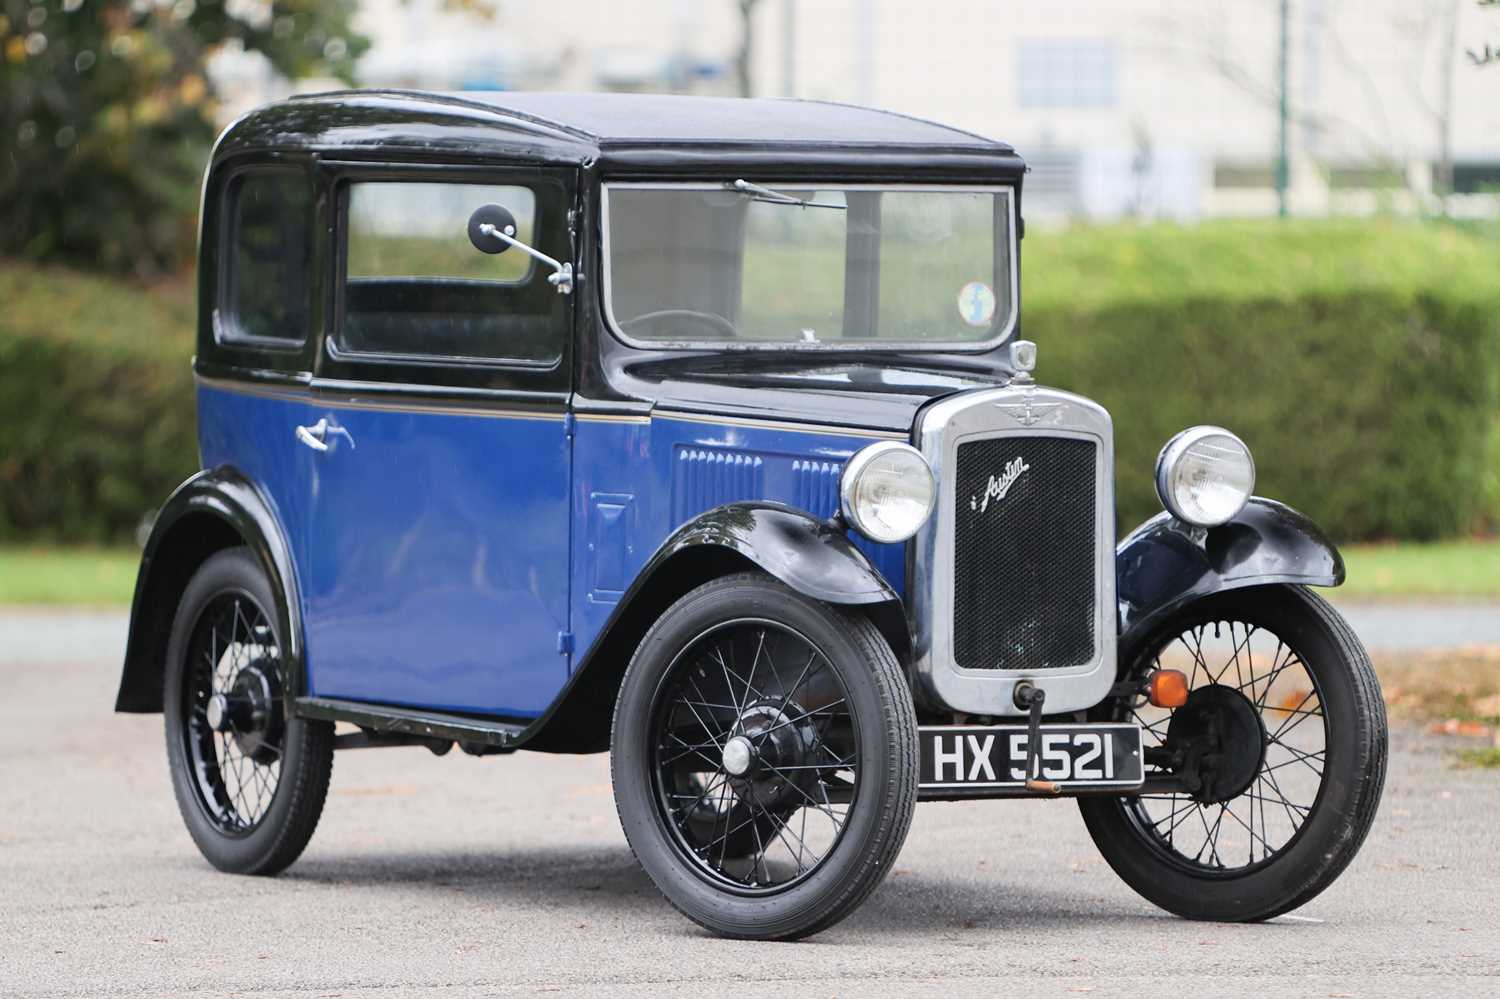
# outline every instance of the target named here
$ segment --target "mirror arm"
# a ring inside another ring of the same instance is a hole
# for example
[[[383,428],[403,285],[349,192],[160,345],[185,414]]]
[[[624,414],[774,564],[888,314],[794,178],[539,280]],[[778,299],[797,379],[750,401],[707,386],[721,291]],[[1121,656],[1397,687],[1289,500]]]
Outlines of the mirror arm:
[[[569,294],[573,291],[575,276],[571,263],[561,262],[517,239],[489,223],[483,223],[478,228],[481,233],[499,239],[508,245],[518,249],[552,269],[554,273],[548,276],[547,280],[556,287],[560,294]]]

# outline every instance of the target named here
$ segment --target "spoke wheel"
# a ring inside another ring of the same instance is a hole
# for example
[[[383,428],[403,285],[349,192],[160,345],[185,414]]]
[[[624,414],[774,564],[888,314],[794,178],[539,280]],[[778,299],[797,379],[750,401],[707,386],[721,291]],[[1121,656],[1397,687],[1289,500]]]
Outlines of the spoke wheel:
[[[214,597],[201,613],[188,648],[187,681],[182,688],[186,721],[183,732],[201,806],[220,832],[242,837],[263,821],[280,783],[283,732],[281,703],[281,654],[266,613],[248,593],[230,591]]]
[[[1265,586],[1216,595],[1191,606],[1164,622],[1127,662],[1124,675],[1139,680],[1155,669],[1179,669],[1190,678],[1188,702],[1176,709],[1154,708],[1141,698],[1106,702],[1093,712],[1097,720],[1132,721],[1142,725],[1150,778],[1172,778],[1183,790],[1145,793],[1132,797],[1079,799],[1085,822],[1106,860],[1137,891],[1160,906],[1190,918],[1238,921],[1266,919],[1305,903],[1331,884],[1353,858],[1372,823],[1383,785],[1388,740],[1383,703],[1368,657],[1347,625],[1323,599],[1299,587]]]
[[[179,811],[197,847],[214,866],[233,873],[273,874],[293,862],[309,841],[321,814],[331,773],[333,750],[332,724],[286,717],[285,625],[275,616],[273,590],[250,551],[237,547],[214,554],[193,575],[181,597],[166,650],[163,699],[168,761]]]
[[[860,766],[857,725],[851,713],[847,690],[823,653],[803,635],[777,622],[750,618],[727,621],[701,634],[676,658],[660,688],[655,715],[658,806],[685,857],[711,879],[741,893],[755,894],[781,891],[810,875],[835,848],[857,796]]]
[[[1173,711],[1143,703],[1129,707],[1129,718],[1143,725],[1145,748],[1164,747],[1178,752],[1201,786],[1194,792],[1147,794],[1129,800],[1127,812],[1142,834],[1172,861],[1198,876],[1239,875],[1269,863],[1294,843],[1322,798],[1328,746],[1327,725],[1318,679],[1292,644],[1268,626],[1249,621],[1213,619],[1189,625],[1147,657],[1148,669],[1179,669],[1189,676],[1189,703]]]
[[[626,671],[616,703],[611,762],[618,812],[631,849],[665,897],[684,914],[715,933],[736,938],[789,939],[821,931],[851,912],[888,873],[908,831],[916,797],[916,720],[909,690],[892,650],[868,619],[805,597],[756,572],[719,578],[692,591],[663,613],[643,639]]]

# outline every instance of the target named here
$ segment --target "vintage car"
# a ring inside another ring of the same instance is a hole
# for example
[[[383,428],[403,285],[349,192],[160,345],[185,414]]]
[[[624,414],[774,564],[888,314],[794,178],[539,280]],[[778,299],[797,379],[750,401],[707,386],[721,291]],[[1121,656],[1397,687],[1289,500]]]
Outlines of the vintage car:
[[[618,817],[635,856],[670,903],[713,933],[746,938],[805,937],[850,914],[892,868],[919,800],[1075,796],[1103,858],[1146,899],[1191,919],[1260,921],[1303,904],[1335,880],[1360,847],[1381,796],[1388,740],[1379,688],[1359,639],[1311,587],[1342,583],[1341,556],[1308,517],[1253,492],[1252,454],[1230,430],[1198,425],[1167,441],[1154,472],[1165,511],[1116,541],[1112,416],[1093,401],[1036,383],[1036,346],[1019,338],[1022,160],[1009,145],[908,116],[828,103],[629,95],[359,92],[304,96],[249,113],[216,143],[202,191],[196,384],[202,469],[165,500],[143,553],[117,710],[164,713],[170,776],[186,827],[209,863],[230,873],[271,874],[294,862],[318,824],[336,749],[412,745],[477,754],[610,752]],[[994,854],[1028,830],[996,826]],[[1120,358],[1121,379],[1150,358]]]

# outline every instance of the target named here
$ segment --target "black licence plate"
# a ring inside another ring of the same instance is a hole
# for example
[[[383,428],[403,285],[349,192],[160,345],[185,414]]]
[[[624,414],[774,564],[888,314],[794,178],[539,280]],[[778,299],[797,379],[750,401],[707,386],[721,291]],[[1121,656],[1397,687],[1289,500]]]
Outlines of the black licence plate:
[[[923,726],[919,728],[920,756],[919,786],[924,789],[1022,788],[1026,782],[1027,728],[1023,725],[997,726]],[[1144,778],[1141,728],[1135,724],[1043,724],[1039,730],[1040,748],[1035,777],[1061,785],[1061,790],[1140,786]]]

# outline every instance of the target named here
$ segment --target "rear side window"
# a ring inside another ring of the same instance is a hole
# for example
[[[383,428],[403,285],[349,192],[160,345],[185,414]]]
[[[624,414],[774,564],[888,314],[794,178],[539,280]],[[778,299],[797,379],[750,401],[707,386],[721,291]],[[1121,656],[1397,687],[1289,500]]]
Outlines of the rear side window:
[[[435,359],[468,359],[548,363],[560,357],[563,300],[545,279],[546,270],[517,248],[493,256],[474,249],[466,229],[471,212],[485,204],[501,204],[516,220],[516,239],[557,255],[556,240],[565,234],[559,211],[549,217],[535,190],[527,186],[425,182],[367,181],[348,184],[345,204],[343,313],[337,340],[338,349],[352,354]]]
[[[312,197],[308,178],[298,170],[257,170],[232,177],[228,190],[226,267],[221,292],[222,336],[229,340],[263,341],[292,345],[305,341],[309,324],[312,235]]]

